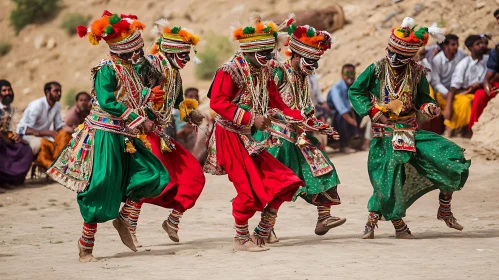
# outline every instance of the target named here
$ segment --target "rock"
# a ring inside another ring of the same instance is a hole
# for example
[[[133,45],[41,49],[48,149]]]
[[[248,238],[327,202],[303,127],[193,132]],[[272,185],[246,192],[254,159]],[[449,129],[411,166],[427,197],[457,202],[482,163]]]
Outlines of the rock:
[[[480,1],[476,1],[476,9],[479,9],[483,8],[486,4],[484,2]]]
[[[325,30],[329,32],[333,32],[343,27],[345,23],[345,17],[343,9],[340,5],[336,4],[330,6],[323,9],[317,10],[312,10],[300,11],[296,12],[296,20],[299,25],[303,25],[307,24],[312,26],[319,30]],[[284,13],[286,14],[280,14],[269,17],[278,24],[286,20],[290,13]]]
[[[22,95],[28,95],[31,91],[31,89],[29,88],[24,88],[22,92]]]
[[[56,47],[57,45],[57,44],[54,38],[51,38],[47,41],[46,46],[48,49],[52,49]]]
[[[36,36],[34,40],[34,45],[35,49],[40,49],[46,45],[45,36],[42,34],[40,34]]]

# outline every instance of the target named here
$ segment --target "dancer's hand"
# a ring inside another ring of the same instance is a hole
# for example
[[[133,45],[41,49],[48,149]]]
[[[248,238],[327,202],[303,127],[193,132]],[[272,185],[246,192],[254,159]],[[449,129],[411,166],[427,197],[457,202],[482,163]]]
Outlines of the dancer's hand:
[[[196,110],[193,110],[190,115],[192,123],[197,124],[195,125],[200,125],[205,117],[200,113]]]
[[[146,133],[147,132],[151,132],[154,128],[154,122],[150,120],[146,120],[142,125]]]
[[[388,118],[384,115],[382,115],[378,118],[377,123],[386,124],[388,123]]]
[[[257,115],[255,118],[254,122],[254,126],[259,130],[265,130],[267,127],[270,121],[270,119],[263,117],[265,116]]]

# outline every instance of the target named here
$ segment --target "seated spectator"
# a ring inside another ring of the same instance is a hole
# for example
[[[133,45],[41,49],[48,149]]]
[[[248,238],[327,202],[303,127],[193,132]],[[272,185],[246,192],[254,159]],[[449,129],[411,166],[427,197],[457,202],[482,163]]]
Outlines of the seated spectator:
[[[315,108],[315,114],[316,118],[326,123],[327,123],[328,119],[331,115],[331,112],[322,94],[318,81],[318,74],[312,74],[307,76],[309,87],[309,93],[313,104]],[[315,132],[311,134],[313,134],[324,147],[328,144],[328,136]]]
[[[12,117],[14,114],[14,109],[11,104],[14,99],[14,93],[10,83],[5,80],[0,80],[0,100],[1,104],[0,109],[0,187],[0,193],[5,191],[4,187],[9,187],[23,184],[24,180],[33,160],[33,154],[29,146],[19,135],[12,131]]]
[[[61,95],[61,85],[57,82],[53,81],[45,84],[44,89],[45,96],[29,103],[17,127],[17,132],[23,139],[29,143],[33,153],[37,158],[36,163],[41,166],[48,168],[52,162],[49,160],[54,158],[53,154],[57,145],[65,146],[68,140],[65,133],[61,132],[64,125],[61,116],[61,107],[59,102]]]
[[[491,40],[491,36],[486,34],[480,34],[481,39],[483,43],[483,54],[485,55],[489,55],[491,50],[491,48],[489,48],[489,40]]]
[[[451,89],[447,95],[447,103],[445,107],[444,114],[446,130],[446,136],[450,136],[453,129],[461,128],[468,125],[470,119],[472,103],[474,98],[474,94],[478,89],[482,88],[487,69],[486,65],[488,56],[483,54],[483,42],[479,35],[470,35],[465,41],[465,45],[472,54],[462,59],[457,66],[452,76],[451,85]]]
[[[76,96],[75,101],[75,105],[70,108],[65,114],[64,123],[63,129],[71,134],[72,134],[77,127],[84,122],[85,118],[89,115],[91,107],[91,96],[86,92],[79,92]]]
[[[361,118],[352,110],[350,102],[348,98],[348,90],[355,80],[356,76],[355,71],[355,66],[351,64],[345,64],[342,68],[342,79],[333,85],[330,90],[327,97],[327,103],[331,109],[336,111],[336,115],[334,116],[333,127],[340,133],[340,151],[348,153],[355,151],[348,147],[348,143],[351,137],[360,138],[360,129],[359,125]]]
[[[431,66],[431,84],[432,90],[435,92],[433,97],[438,101],[439,105],[445,102],[447,94],[450,90],[452,75],[457,65],[466,55],[465,53],[459,50],[459,38],[453,34],[447,34],[442,45],[443,51],[440,52],[433,58]]]
[[[478,121],[485,108],[490,100],[496,96],[499,90],[499,79],[498,74],[499,66],[499,57],[498,53],[499,49],[499,45],[496,45],[495,49],[491,49],[489,57],[487,61],[487,72],[484,81],[483,88],[479,89],[475,92],[469,124],[469,129],[472,130],[473,125]],[[499,24],[499,8],[494,12],[494,16]]]

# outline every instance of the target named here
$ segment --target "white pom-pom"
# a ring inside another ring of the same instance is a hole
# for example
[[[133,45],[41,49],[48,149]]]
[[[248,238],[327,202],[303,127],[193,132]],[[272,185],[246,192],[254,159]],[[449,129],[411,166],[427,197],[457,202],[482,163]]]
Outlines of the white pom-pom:
[[[194,62],[197,66],[198,65],[202,63],[200,59],[196,56],[194,56]]]
[[[432,37],[436,39],[439,44],[445,40],[445,36],[441,30],[441,29],[436,26],[436,24],[434,24],[428,28],[428,32],[430,35]]]
[[[169,21],[168,20],[163,18],[164,19],[157,20],[155,23],[158,27],[162,29],[163,27],[164,29],[164,27],[169,25]]]
[[[150,31],[152,35],[156,36],[160,36],[161,35],[161,31],[159,29],[157,25],[156,25],[150,30],[152,31]]]
[[[402,23],[401,27],[404,28],[411,28],[415,25],[415,21],[414,19],[409,17],[405,17]]]

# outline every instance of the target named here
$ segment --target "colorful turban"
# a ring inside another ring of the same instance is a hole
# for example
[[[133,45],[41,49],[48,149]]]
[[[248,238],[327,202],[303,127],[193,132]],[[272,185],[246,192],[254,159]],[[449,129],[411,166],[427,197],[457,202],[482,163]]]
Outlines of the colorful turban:
[[[288,28],[288,32],[290,36],[289,45],[290,50],[300,55],[300,56],[317,60],[321,58],[325,51],[331,48],[332,43],[331,36],[327,31],[320,31],[308,25],[295,27],[292,23]],[[291,52],[288,51],[287,54],[291,56]]]
[[[416,25],[414,19],[407,17],[403,20],[401,27],[392,29],[392,33],[389,39],[388,45],[388,49],[393,52],[405,56],[412,57],[418,52],[420,48],[427,44],[430,35],[436,37],[437,41],[442,42],[445,38],[440,29],[434,25],[429,28],[425,27],[422,27],[415,31]]]

